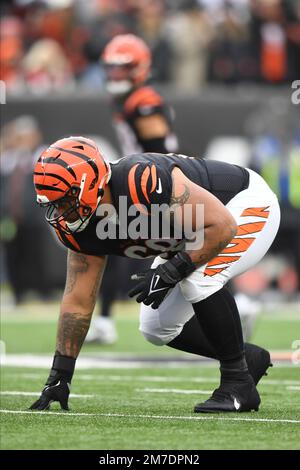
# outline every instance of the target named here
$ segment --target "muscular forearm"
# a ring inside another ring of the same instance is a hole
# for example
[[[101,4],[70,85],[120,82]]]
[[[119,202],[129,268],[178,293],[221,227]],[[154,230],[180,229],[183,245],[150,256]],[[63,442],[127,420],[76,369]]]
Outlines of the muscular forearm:
[[[230,242],[234,237],[236,233],[236,225],[231,226],[224,229],[218,228],[215,226],[210,226],[205,228],[204,233],[204,243],[201,249],[197,250],[197,249],[186,250],[192,261],[198,266],[206,265],[205,264],[219,254]]]
[[[58,324],[57,338],[56,345],[56,349],[59,354],[72,357],[77,358],[90,325],[92,312],[88,312],[86,313],[77,311],[81,309],[71,308],[66,308],[62,306]]]
[[[182,227],[186,238],[195,238],[195,240],[186,243],[186,252],[191,260],[197,267],[204,265],[221,252],[230,242],[235,235],[237,228],[235,219],[225,206],[214,196],[207,191],[193,183],[184,176],[180,170],[175,168],[172,173],[173,184],[172,193],[170,204],[174,213],[174,224]]]
[[[97,258],[80,253],[76,253],[69,250],[68,254],[67,277],[64,295],[62,299],[60,315],[58,325],[56,349],[59,354],[76,358],[79,353],[89,328],[92,314],[96,302],[97,292],[103,272],[105,264],[105,258]]]

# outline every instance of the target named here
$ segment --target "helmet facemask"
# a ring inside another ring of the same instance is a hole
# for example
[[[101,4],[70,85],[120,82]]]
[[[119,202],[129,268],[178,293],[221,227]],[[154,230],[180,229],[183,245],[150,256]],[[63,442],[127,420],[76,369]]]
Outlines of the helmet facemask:
[[[114,37],[106,46],[101,57],[102,63],[106,70],[106,87],[109,93],[116,96],[125,95],[136,87],[145,83],[149,77],[151,65],[151,53],[149,48],[141,38],[131,34],[121,34]]]
[[[80,203],[80,187],[73,186],[64,197],[54,201],[40,204],[42,207],[46,207],[46,212],[45,217],[47,222],[57,230],[70,234],[81,231],[86,227],[91,216],[91,208]]]
[[[134,65],[131,63],[126,64],[105,63],[106,83],[106,88],[109,93],[116,96],[127,94],[129,92],[130,92],[134,85]]]
[[[111,175],[111,170],[110,165],[106,163],[107,172],[103,175],[98,188],[98,197],[94,209],[85,203],[81,198],[84,188],[86,174],[83,175],[80,187],[75,185],[71,187],[63,197],[53,201],[43,203],[39,202],[39,206],[47,208],[45,216],[47,222],[57,230],[70,234],[80,232],[86,228],[93,214],[97,208],[104,193],[103,187],[108,183]]]

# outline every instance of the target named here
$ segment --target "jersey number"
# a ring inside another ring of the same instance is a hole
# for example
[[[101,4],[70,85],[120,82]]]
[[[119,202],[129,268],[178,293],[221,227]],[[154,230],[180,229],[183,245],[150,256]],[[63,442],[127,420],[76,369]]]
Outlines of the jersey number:
[[[166,256],[167,252],[178,251],[179,245],[184,242],[181,240],[171,240],[162,240],[158,241],[152,240],[145,240],[145,246],[136,245],[125,248],[124,255],[131,258],[140,259],[151,257],[154,255],[159,255],[163,257]]]

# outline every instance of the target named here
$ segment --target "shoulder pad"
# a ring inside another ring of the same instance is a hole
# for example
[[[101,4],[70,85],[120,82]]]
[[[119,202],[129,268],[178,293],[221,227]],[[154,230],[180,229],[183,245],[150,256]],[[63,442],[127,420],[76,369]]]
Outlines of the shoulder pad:
[[[159,107],[163,105],[163,100],[159,93],[154,90],[153,88],[149,87],[143,87],[134,91],[127,99],[124,105],[125,114],[129,115],[133,114],[138,111],[140,115],[144,115],[146,116],[151,114],[155,108]]]

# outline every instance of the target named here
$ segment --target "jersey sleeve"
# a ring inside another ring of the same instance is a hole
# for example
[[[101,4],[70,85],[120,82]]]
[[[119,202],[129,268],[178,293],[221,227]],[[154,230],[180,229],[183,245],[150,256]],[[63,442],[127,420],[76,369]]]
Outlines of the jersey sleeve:
[[[165,158],[162,154],[162,156],[151,161],[151,159],[146,161],[142,158],[135,162],[131,159],[131,165],[129,170],[126,184],[129,197],[130,203],[138,207],[142,205],[145,209],[140,212],[145,212],[145,210],[150,213],[152,204],[161,205],[166,203],[169,207],[172,191],[172,179],[170,170],[164,161]],[[150,154],[144,154],[145,156]]]
[[[60,242],[67,248],[73,250],[71,251],[81,252],[80,246],[79,245],[74,236],[71,234],[64,233],[63,231],[56,229],[55,228],[55,232],[59,241]]]
[[[165,110],[165,105],[163,99],[160,94],[150,87],[143,87],[138,89],[133,93],[129,97],[125,103],[124,108],[125,113],[128,118],[134,119],[140,117],[145,117],[150,116],[154,114],[164,114]]]

